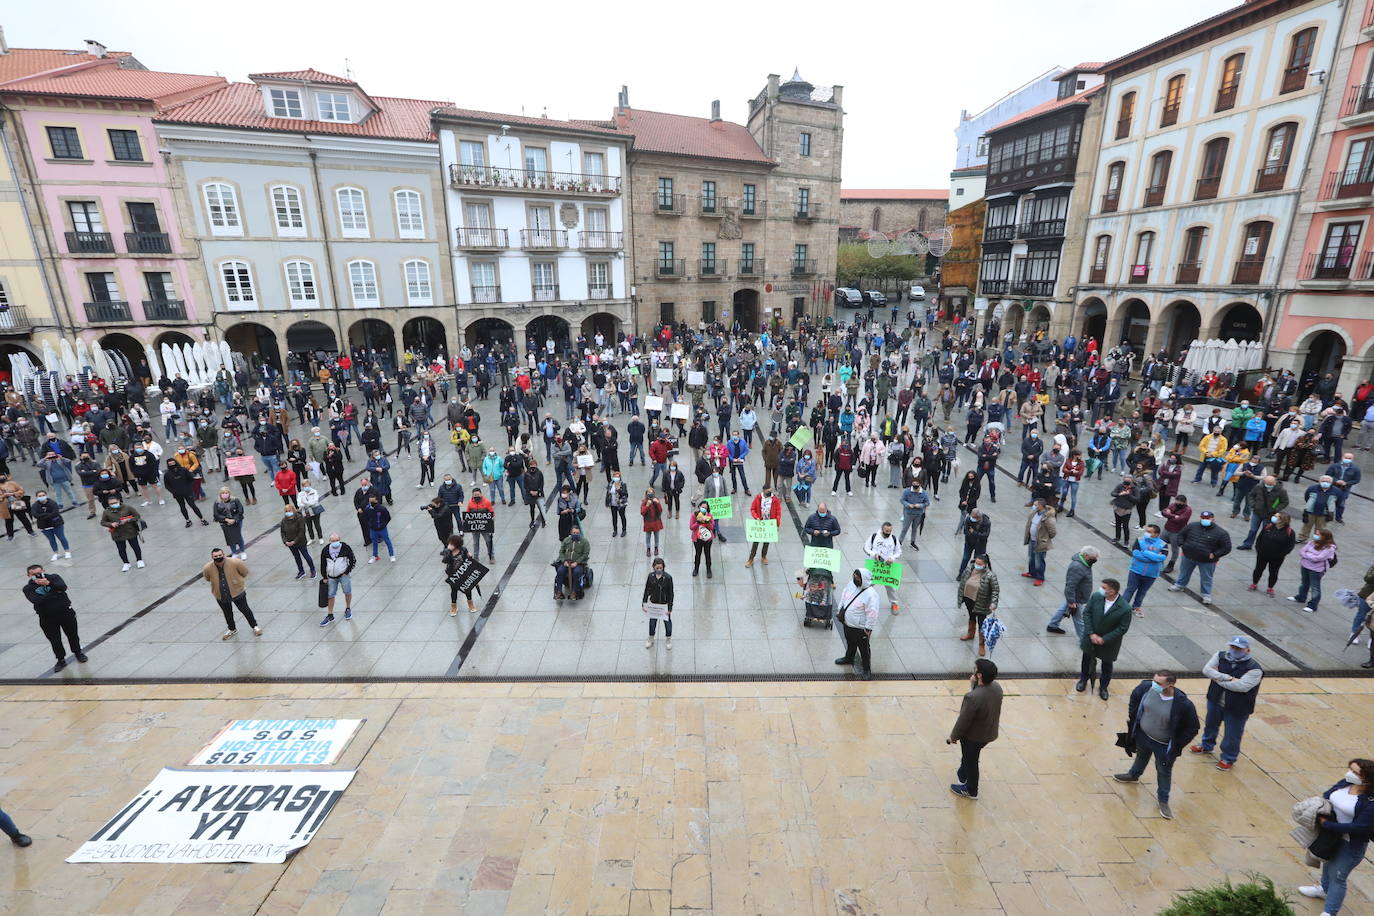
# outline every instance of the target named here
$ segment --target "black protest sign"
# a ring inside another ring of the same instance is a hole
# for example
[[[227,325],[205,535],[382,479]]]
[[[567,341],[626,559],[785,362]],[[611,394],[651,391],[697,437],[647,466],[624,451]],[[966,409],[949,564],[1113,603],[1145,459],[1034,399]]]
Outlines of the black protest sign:
[[[447,578],[449,582],[456,583],[459,590],[465,593],[469,592],[478,585],[490,570],[478,562],[474,556],[468,555],[460,562],[452,575]]]
[[[463,513],[463,530],[473,533],[494,533],[494,510],[470,510]]]

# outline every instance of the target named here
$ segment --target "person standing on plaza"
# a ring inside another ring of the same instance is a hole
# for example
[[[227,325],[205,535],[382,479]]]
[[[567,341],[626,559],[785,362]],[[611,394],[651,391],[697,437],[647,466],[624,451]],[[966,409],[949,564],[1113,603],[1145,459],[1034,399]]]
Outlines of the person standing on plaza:
[[[987,546],[991,531],[991,519],[981,509],[973,508],[965,516],[962,526],[964,546],[960,564],[956,577],[962,579],[970,558],[986,552]]]
[[[529,510],[531,529],[536,526],[536,512],[538,516],[537,523],[539,527],[546,527],[546,521],[543,507],[545,496],[545,483],[542,470],[530,459],[522,477],[523,495]],[[614,475],[618,476],[618,468]]]
[[[462,485],[450,473],[446,473],[436,492],[436,497],[451,517],[450,534],[455,527],[461,529],[461,516],[463,507],[464,493]],[[446,541],[449,534],[445,534],[442,540]]]
[[[32,564],[27,569],[28,580],[23,588],[24,597],[32,604],[39,619],[40,628],[52,647],[56,659],[54,670],[62,670],[66,665],[66,651],[62,639],[64,633],[77,663],[88,662],[80,641],[77,617],[70,600],[66,583],[60,575],[46,573],[41,564]]]
[[[627,532],[626,510],[629,498],[627,486],[621,476],[619,470],[611,472],[608,478],[606,494],[604,499],[605,505],[610,511],[612,530],[612,539],[621,536],[623,532]]]
[[[902,510],[902,526],[899,536],[899,541],[907,541],[909,532],[909,544],[915,550],[921,550],[916,542],[917,532],[923,532],[925,517],[930,505],[930,497],[920,480],[913,477],[911,483],[902,493],[900,499]]]
[[[698,576],[703,556],[705,560],[707,579],[712,578],[712,544],[719,535],[718,524],[705,501],[699,504],[698,510],[689,516],[689,527],[694,548],[694,558],[693,577]]]
[[[566,540],[571,532],[571,528],[586,516],[580,500],[568,484],[564,484],[555,503],[555,507],[558,518],[558,536],[560,543]]]
[[[1331,477],[1337,496],[1334,521],[1339,524],[1344,524],[1343,520],[1346,502],[1354,487],[1362,481],[1362,473],[1359,467],[1354,464],[1354,456],[1352,452],[1345,452],[1338,461],[1330,464],[1325,471],[1325,476]]]
[[[1341,835],[1335,853],[1323,863],[1319,884],[1298,887],[1299,893],[1309,898],[1324,899],[1323,916],[1338,916],[1346,897],[1349,875],[1363,861],[1370,840],[1374,838],[1374,761],[1362,758],[1349,760],[1347,774],[1322,795],[1332,804],[1332,816],[1317,817],[1317,829]]]
[[[1086,465],[1079,450],[1075,448],[1070,451],[1060,470],[1060,505],[1068,504],[1067,517],[1075,517],[1077,500],[1081,482],[1086,473]]]
[[[1099,558],[1099,550],[1091,546],[1085,546],[1069,560],[1066,573],[1064,589],[1064,601],[1051,618],[1045,629],[1051,634],[1064,635],[1065,631],[1059,626],[1065,615],[1070,616],[1080,641],[1083,634],[1083,628],[1081,610],[1090,598],[1093,590],[1092,568]]]
[[[1093,593],[1083,607],[1080,646],[1082,653],[1079,679],[1075,687],[1076,692],[1084,693],[1095,676],[1100,661],[1101,671],[1098,692],[1102,700],[1109,699],[1109,686],[1112,676],[1114,663],[1119,654],[1122,642],[1131,625],[1132,616],[1129,604],[1120,593],[1121,585],[1117,579],[1107,578],[1102,580],[1100,590]]]
[[[460,591],[460,581],[455,578],[460,567],[470,557],[476,562],[479,558],[468,551],[461,535],[452,535],[447,540],[439,555],[444,567],[445,577],[450,589],[450,602],[449,617],[456,617],[458,613],[457,597]],[[469,612],[475,614],[479,610],[472,597],[473,588],[463,591]]]
[[[309,542],[306,523],[301,510],[289,503],[284,509],[283,517],[279,527],[281,539],[295,560],[297,567],[296,580],[305,577],[308,565],[310,579],[316,578],[316,570],[308,548]]]
[[[990,659],[980,658],[975,661],[974,673],[970,679],[971,688],[962,699],[960,711],[946,744],[960,744],[961,760],[956,776],[957,782],[949,787],[952,793],[961,797],[974,799],[978,797],[980,778],[979,760],[982,750],[998,737],[1003,696],[1002,685],[995,683],[999,668]]]
[[[1290,596],[1288,600],[1300,603],[1304,612],[1316,614],[1321,596],[1321,581],[1326,571],[1337,564],[1337,550],[1332,533],[1327,529],[1315,533],[1304,543],[1300,551],[1300,586],[1296,595]]]
[[[356,564],[355,554],[349,545],[342,541],[338,532],[332,532],[328,538],[328,542],[322,549],[319,561],[319,570],[326,584],[326,614],[318,626],[326,627],[333,623],[335,619],[333,611],[337,592],[341,590],[344,595],[345,605],[344,620],[352,620],[351,601],[352,590],[351,583],[351,573]]]
[[[1023,537],[1023,543],[1027,548],[1027,571],[1022,573],[1022,577],[1032,579],[1034,587],[1043,585],[1046,573],[1045,566],[1047,554],[1057,533],[1054,508],[1047,505],[1043,499],[1036,499],[1032,513],[1028,516]]]
[[[127,572],[130,568],[128,552],[131,548],[138,568],[145,568],[139,534],[143,524],[139,512],[132,505],[126,505],[124,500],[116,498],[110,502],[101,517],[100,525],[108,530],[122,562],[122,571]]]
[[[1246,496],[1246,507],[1249,514],[1250,526],[1246,537],[1238,549],[1243,551],[1253,549],[1257,534],[1265,524],[1269,523],[1273,515],[1280,512],[1286,512],[1289,504],[1289,496],[1286,489],[1275,475],[1267,475]]]
[[[668,616],[663,619],[666,650],[672,650],[672,622],[671,617],[674,601],[674,584],[671,575],[666,573],[665,561],[661,558],[655,558],[652,562],[652,570],[647,577],[641,602],[666,605]],[[653,649],[658,618],[650,617],[648,623],[649,628],[645,648]]]
[[[361,534],[364,548],[371,546],[371,534],[364,513],[372,498],[379,495],[377,489],[373,487],[369,475],[365,474],[360,475],[358,488],[353,495],[353,503]]]
[[[1242,739],[1248,718],[1254,711],[1260,683],[1263,677],[1262,667],[1251,655],[1249,639],[1243,635],[1235,635],[1224,650],[1217,651],[1201,671],[1210,681],[1206,697],[1206,714],[1200,742],[1190,747],[1191,752],[1197,754],[1211,754],[1223,725],[1225,730],[1220,742],[1221,752],[1216,768],[1224,771],[1232,769],[1238,758]]]
[[[226,556],[224,549],[216,547],[211,552],[211,560],[202,568],[202,578],[209,583],[210,589],[224,616],[227,628],[221,639],[227,640],[237,635],[233,610],[236,606],[257,637],[263,633],[246,599],[246,581],[250,573],[242,560]]]
[[[32,514],[35,523],[48,541],[52,553],[51,560],[60,559],[59,546],[67,559],[71,558],[70,545],[65,534],[65,524],[59,502],[50,498],[46,491],[40,490],[35,493],[32,505]]]
[[[294,504],[299,481],[297,474],[289,467],[283,466],[276,474],[273,479],[273,487],[280,495],[284,504]]]
[[[472,532],[472,539],[475,546],[474,558],[480,558],[481,546],[485,542],[487,549],[489,563],[494,563],[495,508],[493,503],[483,495],[480,487],[473,487],[466,509],[468,512],[485,511],[492,513],[492,524],[485,532]]]
[[[1160,815],[1166,819],[1174,818],[1169,803],[1174,763],[1198,732],[1199,722],[1195,706],[1185,693],[1176,687],[1176,676],[1169,671],[1161,670],[1135,687],[1129,698],[1126,730],[1134,744],[1134,761],[1129,771],[1112,776],[1118,782],[1137,783],[1153,757],[1158,785],[1156,794]]]
[[[803,528],[803,534],[808,540],[808,545],[815,547],[833,548],[835,538],[839,537],[842,530],[839,522],[830,512],[827,504],[823,502],[817,504],[817,510],[809,516]]]
[[[221,526],[228,551],[242,561],[246,558],[246,548],[242,532],[242,526],[244,518],[244,508],[242,503],[233,497],[228,487],[222,487],[212,511],[212,519]]]
[[[1137,538],[1131,547],[1132,557],[1124,598],[1131,607],[1133,615],[1138,618],[1143,616],[1141,609],[1146,594],[1160,575],[1160,571],[1168,555],[1168,546],[1160,536],[1161,530],[1158,525],[1151,524],[1146,526],[1144,535]]]
[[[834,661],[838,665],[853,665],[858,655],[859,664],[855,666],[855,672],[861,680],[871,680],[872,674],[871,645],[871,634],[879,619],[879,601],[876,591],[871,584],[870,575],[866,569],[855,569],[837,603],[837,617],[843,628],[846,650],[844,655]]]
[[[864,553],[875,560],[889,564],[897,562],[902,554],[901,541],[893,534],[893,525],[889,522],[884,522],[879,531],[872,533],[864,546]],[[897,597],[897,588],[890,585],[884,585],[890,608],[890,613],[894,615],[901,613]]]
[[[1252,582],[1246,589],[1250,591],[1256,591],[1262,573],[1267,567],[1268,571],[1267,595],[1273,596],[1279,573],[1285,559],[1292,551],[1296,544],[1296,534],[1292,527],[1290,518],[1286,512],[1279,511],[1270,517],[1260,531],[1253,546],[1256,556],[1256,561],[1252,575]]]
[[[1298,538],[1305,541],[1314,528],[1318,530],[1327,530],[1335,513],[1339,494],[1333,487],[1333,479],[1328,475],[1323,475],[1304,492],[1303,513],[1303,524]]]
[[[210,523],[203,517],[195,499],[196,482],[192,473],[175,459],[167,459],[164,475],[164,484],[169,495],[172,495],[183,517],[186,528],[194,527],[189,516],[192,512],[204,527]]]
[[[657,556],[659,552],[659,545],[663,524],[663,504],[657,497],[653,487],[646,488],[639,510],[642,520],[642,529],[644,533],[646,557],[650,557],[652,548],[652,555]]]
[[[454,517],[448,506],[445,505],[441,497],[435,496],[430,503],[420,507],[425,512],[430,516],[435,528],[436,535],[441,545],[446,544],[454,529]]]
[[[1168,590],[1174,592],[1186,588],[1194,568],[1198,570],[1200,577],[1201,600],[1203,604],[1210,604],[1214,575],[1217,562],[1231,551],[1231,541],[1228,533],[1215,523],[1214,513],[1209,510],[1203,510],[1198,521],[1188,524],[1180,534],[1180,547],[1183,555],[1179,574]]]
[[[979,641],[978,656],[986,656],[986,648],[983,624],[988,615],[996,611],[1000,596],[1000,588],[997,576],[990,568],[990,560],[986,553],[979,552],[965,571],[961,571],[957,582],[956,604],[964,607],[968,616],[968,630],[958,638],[962,641],[971,641],[976,633]]]
[[[681,495],[686,483],[686,478],[679,468],[676,461],[672,460],[668,466],[664,476],[663,490],[668,517],[680,518],[681,512]]]
[[[381,495],[375,492],[370,494],[368,503],[362,510],[362,519],[368,531],[371,549],[370,564],[378,561],[380,544],[386,545],[390,562],[396,562],[395,549],[389,533],[390,514],[387,508],[381,504]]]
[[[37,537],[31,519],[31,509],[30,502],[23,487],[8,474],[0,474],[0,516],[5,522],[6,538],[12,540],[14,536],[14,521],[18,519],[30,537]]]
[[[780,529],[781,508],[782,502],[774,493],[772,486],[766,484],[760,492],[753,497],[750,506],[750,517],[756,520],[768,519],[773,522],[775,528]],[[746,568],[752,567],[756,555],[759,551],[761,545],[762,561],[764,565],[768,565],[768,555],[770,543],[766,542],[751,542],[749,555],[745,564]]]
[[[1169,546],[1169,559],[1161,574],[1166,575],[1173,572],[1180,550],[1183,530],[1190,520],[1192,511],[1184,494],[1176,494],[1168,505],[1159,514],[1166,519],[1161,536]]]

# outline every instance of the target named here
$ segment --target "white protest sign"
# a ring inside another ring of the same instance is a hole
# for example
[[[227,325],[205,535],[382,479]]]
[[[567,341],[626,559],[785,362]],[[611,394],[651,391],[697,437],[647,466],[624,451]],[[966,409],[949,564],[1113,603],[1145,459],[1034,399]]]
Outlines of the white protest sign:
[[[671,383],[673,380],[673,370],[669,368],[657,368],[655,371],[655,381],[658,383]]]
[[[664,401],[662,397],[654,395],[650,395],[645,398],[645,408],[646,412],[653,411],[662,411],[664,405]]]
[[[356,774],[351,770],[276,771],[234,771],[164,768],[147,787],[94,833],[65,861],[73,863],[100,862],[217,863],[283,863],[291,853],[309,843]]]
[[[703,386],[706,382],[705,371],[689,371],[687,374],[687,384],[690,386]]]
[[[580,454],[575,457],[576,466],[580,468],[592,467],[594,463],[594,457],[589,454]]]
[[[675,403],[670,406],[669,416],[673,419],[687,420],[689,417],[689,409],[687,404],[683,403]]]
[[[294,766],[327,765],[334,764],[365,719],[301,719],[297,720],[232,720],[188,763],[193,766]]]

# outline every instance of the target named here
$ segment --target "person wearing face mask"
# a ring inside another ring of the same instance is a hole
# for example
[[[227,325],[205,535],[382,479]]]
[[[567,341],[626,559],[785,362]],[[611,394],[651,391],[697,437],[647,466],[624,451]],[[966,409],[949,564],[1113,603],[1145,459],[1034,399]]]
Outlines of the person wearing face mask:
[[[71,558],[70,546],[65,534],[61,507],[58,501],[51,499],[46,491],[38,490],[32,503],[32,515],[35,523],[47,539],[52,551],[51,560],[60,559],[59,546],[65,553],[65,558]]]
[[[657,499],[654,489],[650,487],[646,491],[640,507],[640,512],[645,540],[645,547],[646,557],[650,556],[651,546],[653,556],[657,556],[659,552],[659,545],[660,533],[663,529],[663,503]],[[624,526],[623,513],[623,508],[621,525]]]
[[[396,562],[396,552],[389,534],[389,524],[391,516],[387,508],[382,504],[380,494],[375,492],[370,493],[367,504],[362,508],[360,517],[368,532],[371,549],[371,556],[368,563],[378,562],[380,544],[386,545],[390,562]]]
[[[827,504],[823,502],[817,504],[817,510],[807,520],[804,526],[803,533],[809,540],[809,546],[817,547],[832,548],[834,541],[841,533],[841,527],[838,521],[830,512]]]
[[[627,532],[626,509],[628,502],[628,488],[622,479],[619,471],[615,470],[610,473],[607,484],[607,488],[604,500],[605,506],[610,509],[612,529],[612,538],[622,536]]]
[[[308,567],[310,579],[316,578],[316,570],[308,549],[309,539],[305,519],[301,511],[289,503],[285,508],[279,528],[281,539],[295,560],[297,567],[296,579],[306,577]]]
[[[137,567],[141,569],[146,565],[143,559],[139,534],[142,523],[141,517],[137,510],[122,499],[117,498],[111,501],[101,516],[100,524],[109,531],[113,542],[122,562],[122,571],[127,572],[130,568],[128,549],[132,548]]]
[[[1323,475],[1305,490],[1303,500],[1303,524],[1299,534],[1299,540],[1306,540],[1314,529],[1321,531],[1329,528],[1330,522],[1334,516],[1339,496],[1332,477],[1328,475]]]
[[[1209,510],[1203,510],[1198,521],[1186,525],[1179,534],[1179,546],[1183,555],[1178,576],[1168,590],[1172,592],[1179,591],[1187,587],[1193,571],[1197,569],[1201,579],[1200,596],[1203,604],[1210,604],[1214,573],[1217,562],[1231,551],[1232,544],[1228,532],[1216,524],[1214,513]]]
[[[1002,686],[995,682],[999,668],[989,659],[981,658],[976,660],[974,673],[970,679],[971,688],[962,701],[959,715],[946,741],[947,745],[960,744],[961,760],[956,776],[957,782],[949,788],[957,796],[972,799],[978,798],[980,779],[979,761],[982,749],[997,739],[1003,698]]]
[[[555,593],[555,600],[563,600],[569,597],[574,600],[579,600],[583,597],[587,583],[587,566],[590,556],[590,544],[583,538],[580,526],[574,523],[568,537],[561,542],[556,562]]]
[[[374,450],[372,456],[366,464],[365,469],[371,481],[373,488],[388,506],[393,505],[392,484],[389,459],[379,450]]]
[[[674,585],[672,576],[666,573],[665,564],[663,558],[657,558],[652,561],[652,570],[646,580],[641,602],[666,605],[668,615],[664,620],[665,649],[672,650],[672,622],[671,617],[674,601]],[[648,638],[645,644],[645,649],[653,649],[658,619],[650,616]]]
[[[1082,640],[1083,630],[1082,617],[1079,612],[1092,596],[1092,568],[1099,558],[1099,551],[1093,546],[1085,546],[1069,560],[1063,589],[1064,601],[1051,618],[1046,627],[1046,632],[1063,636],[1066,632],[1059,626],[1065,615],[1070,616],[1078,637]]]
[[[1117,579],[1106,578],[1083,606],[1080,639],[1081,658],[1080,677],[1074,688],[1079,693],[1086,691],[1092,681],[1096,680],[1099,662],[1102,670],[1098,693],[1102,700],[1109,699],[1109,687],[1112,677],[1114,664],[1132,621],[1131,607],[1121,594],[1121,585]]]
[[[505,477],[505,459],[499,455],[494,447],[488,447],[486,457],[482,460],[481,467],[482,480],[486,482],[488,489],[502,504],[506,504]],[[513,493],[509,504],[514,505]],[[512,481],[512,491],[515,486]]]
[[[1286,489],[1276,476],[1268,475],[1259,480],[1257,484],[1251,488],[1245,499],[1245,506],[1250,521],[1250,525],[1246,538],[1238,548],[1240,550],[1251,550],[1261,528],[1268,522],[1274,514],[1285,511],[1289,504],[1289,496]]]
[[[681,494],[685,488],[686,478],[678,466],[677,461],[670,461],[664,474],[663,492],[667,516],[671,518],[680,518],[681,510]]]
[[[172,495],[182,515],[186,527],[191,528],[190,513],[194,513],[203,526],[208,526],[208,522],[204,518],[194,499],[194,480],[191,472],[175,460],[169,459],[164,472],[164,484],[168,493]]]
[[[20,522],[30,537],[37,537],[31,519],[31,505],[23,487],[11,477],[0,473],[0,516],[5,522],[6,538],[11,541],[14,536],[14,524],[16,519]]]
[[[1336,501],[1334,519],[1337,524],[1344,524],[1343,518],[1347,499],[1352,491],[1362,480],[1362,473],[1359,467],[1355,465],[1353,453],[1347,451],[1339,460],[1329,465],[1324,473],[1333,480],[1333,488],[1336,493]]]
[[[298,494],[297,504],[306,526],[305,543],[309,544],[312,538],[316,539],[316,543],[323,544],[324,540],[320,519],[323,512],[320,495],[308,479]]]
[[[1310,537],[1300,550],[1300,586],[1297,594],[1289,597],[1290,601],[1298,602],[1304,612],[1313,613],[1317,611],[1321,596],[1321,581],[1326,571],[1337,564],[1337,550],[1331,531],[1318,531]]]
[[[770,519],[776,527],[780,529],[781,508],[782,504],[780,499],[776,496],[771,486],[765,486],[758,495],[754,496],[750,506],[750,517],[757,520]],[[746,568],[752,567],[756,555],[759,551],[760,542],[751,542],[750,547],[750,553],[745,564]],[[769,542],[761,542],[762,550],[762,561],[764,565],[768,565]]]
[[[351,546],[342,541],[341,536],[336,532],[332,532],[328,537],[328,542],[322,549],[319,559],[319,571],[326,584],[326,614],[319,624],[320,627],[327,627],[335,621],[334,609],[337,592],[343,591],[345,604],[344,620],[352,620],[351,601],[352,590],[351,583],[351,572],[356,564],[356,558]]]
[[[481,545],[485,542],[487,549],[489,563],[494,563],[494,550],[493,546],[495,519],[495,511],[493,503],[483,495],[480,487],[473,487],[466,509],[468,512],[483,511],[492,512],[492,524],[486,531],[476,532],[471,532],[472,540],[475,546],[474,557],[480,557]]]
[[[242,503],[233,497],[227,486],[219,491],[218,500],[213,507],[212,519],[221,526],[226,545],[231,553],[239,559],[246,559],[246,549],[242,532],[242,525],[244,517],[244,509]]]
[[[1134,744],[1134,761],[1129,771],[1112,776],[1117,782],[1137,783],[1153,757],[1155,762],[1158,808],[1162,817],[1172,820],[1173,816],[1169,801],[1174,763],[1200,729],[1196,708],[1185,692],[1176,687],[1176,675],[1166,670],[1160,670],[1150,679],[1143,680],[1130,694],[1126,731]]]
[[[797,461],[795,491],[802,506],[808,506],[812,490],[818,471],[816,462],[812,450],[805,450]]]
[[[79,636],[77,617],[71,603],[66,583],[60,575],[47,573],[39,563],[27,567],[28,580],[23,587],[23,595],[32,604],[39,619],[40,628],[50,644],[55,656],[54,671],[61,671],[66,665],[67,652],[62,640],[64,634],[77,662],[84,663],[89,660],[83,650]]]
[[[930,505],[930,496],[918,479],[913,479],[908,487],[903,491],[900,501],[902,509],[902,527],[898,537],[900,542],[908,542],[913,549],[919,551],[920,549],[916,542],[917,533],[923,533],[925,517]]]
[[[1224,771],[1232,769],[1238,758],[1247,720],[1254,710],[1263,670],[1259,663],[1251,657],[1249,639],[1244,635],[1235,635],[1224,650],[1217,651],[1201,671],[1211,681],[1206,695],[1206,714],[1200,742],[1191,746],[1190,751],[1196,754],[1209,754],[1217,743],[1218,735],[1223,725],[1225,730],[1220,743],[1221,752],[1216,768]]]
[[[523,496],[529,511],[531,528],[535,527],[537,522],[539,527],[547,527],[544,513],[545,487],[543,473],[533,461],[529,461],[522,480],[524,489]],[[623,536],[626,532],[622,505],[620,521]],[[617,469],[613,474],[618,477],[619,473]]]
[[[719,536],[719,526],[705,501],[689,516],[689,527],[694,550],[694,558],[693,577],[698,577],[703,556],[705,560],[707,578],[713,578],[711,550],[713,543]]]
[[[1324,900],[1322,916],[1337,916],[1343,908],[1350,874],[1364,859],[1370,840],[1374,838],[1374,761],[1362,757],[1349,760],[1346,774],[1321,796],[1331,803],[1331,815],[1317,815],[1315,823],[1321,837],[1328,838],[1332,834],[1338,835],[1331,855],[1324,860],[1319,884],[1298,887],[1299,893],[1306,897]]]
[[[226,556],[225,551],[218,547],[211,550],[211,560],[202,568],[202,577],[209,584],[210,589],[224,616],[227,629],[220,639],[227,640],[237,635],[233,609],[237,608],[257,636],[262,636],[262,631],[248,603],[246,595],[246,581],[250,573],[242,560]]]
[[[968,630],[959,636],[960,641],[971,641],[976,633],[979,641],[978,654],[981,658],[986,655],[986,646],[982,626],[989,614],[997,612],[1000,595],[999,579],[991,569],[988,554],[979,552],[970,565],[959,573],[956,594],[957,603],[964,607],[968,616]]]

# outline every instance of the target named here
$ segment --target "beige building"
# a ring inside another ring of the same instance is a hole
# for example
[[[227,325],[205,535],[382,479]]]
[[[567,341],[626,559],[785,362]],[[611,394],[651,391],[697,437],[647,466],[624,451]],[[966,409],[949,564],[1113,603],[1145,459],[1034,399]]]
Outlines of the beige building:
[[[920,232],[945,226],[950,197],[949,188],[939,189],[842,189],[840,193],[841,207],[840,214],[839,239],[841,243],[868,238],[870,233],[876,233],[891,239],[912,231]]]
[[[840,85],[819,92],[796,73],[788,82],[770,74],[767,85],[750,103],[746,125],[720,119],[719,102],[713,103],[710,119],[631,109],[627,89],[622,91],[613,124],[634,137],[630,155],[631,286],[640,333],[650,333],[658,323],[721,321],[755,329],[764,322],[794,323],[799,317],[828,311],[836,258],[843,131]]]

